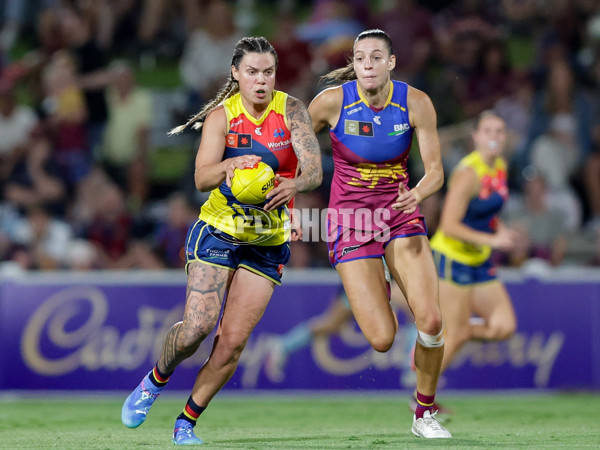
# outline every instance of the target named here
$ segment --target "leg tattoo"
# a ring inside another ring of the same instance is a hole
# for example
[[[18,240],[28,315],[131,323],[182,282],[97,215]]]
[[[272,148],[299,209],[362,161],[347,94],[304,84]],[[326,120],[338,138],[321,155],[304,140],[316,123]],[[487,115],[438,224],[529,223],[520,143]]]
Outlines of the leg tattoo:
[[[164,373],[170,375],[181,362],[195,353],[201,343],[217,324],[224,297],[228,279],[229,271],[197,262],[189,265],[186,295],[186,303],[183,321],[176,324],[168,332],[158,364],[158,368]]]

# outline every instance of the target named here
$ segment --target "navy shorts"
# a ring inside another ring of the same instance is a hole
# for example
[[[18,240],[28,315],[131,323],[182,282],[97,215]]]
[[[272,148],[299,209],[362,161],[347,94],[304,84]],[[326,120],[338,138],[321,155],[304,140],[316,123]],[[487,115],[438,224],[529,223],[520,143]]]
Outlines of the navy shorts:
[[[186,240],[186,270],[190,262],[197,261],[214,266],[228,269],[233,271],[241,267],[253,272],[280,285],[283,268],[290,258],[290,248],[288,243],[276,246],[259,246],[237,241],[230,235],[222,233],[214,227],[201,220],[197,220],[190,228]]]
[[[439,279],[463,286],[467,286],[477,284],[493,281],[497,279],[496,271],[489,257],[483,264],[476,266],[469,266],[456,261],[449,258],[444,254],[437,251],[433,250],[433,255]]]

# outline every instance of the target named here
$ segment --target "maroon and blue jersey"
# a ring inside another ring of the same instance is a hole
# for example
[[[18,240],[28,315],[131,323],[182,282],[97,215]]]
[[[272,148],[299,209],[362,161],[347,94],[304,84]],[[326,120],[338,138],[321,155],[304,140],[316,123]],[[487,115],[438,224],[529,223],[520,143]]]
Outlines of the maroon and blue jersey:
[[[330,210],[330,221],[345,228],[365,230],[378,230],[423,217],[418,210],[411,214],[407,214],[394,210],[390,207],[397,200],[399,184],[408,185],[407,163],[412,143],[414,130],[410,123],[407,102],[408,84],[397,81],[391,81],[389,96],[383,108],[379,110],[370,107],[368,102],[360,92],[356,80],[342,84],[343,94],[343,103],[338,123],[330,131],[334,164],[334,169],[329,206]]]

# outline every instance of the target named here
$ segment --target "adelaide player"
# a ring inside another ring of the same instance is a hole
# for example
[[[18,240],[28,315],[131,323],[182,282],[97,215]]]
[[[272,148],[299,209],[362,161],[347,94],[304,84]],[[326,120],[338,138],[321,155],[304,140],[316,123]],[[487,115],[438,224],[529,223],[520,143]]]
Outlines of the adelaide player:
[[[446,347],[441,372],[445,370],[465,343],[472,339],[487,340],[504,340],[512,336],[516,329],[516,316],[509,296],[502,282],[498,279],[490,257],[493,249],[508,250],[515,244],[516,234],[501,223],[498,216],[508,196],[506,164],[502,157],[507,137],[505,121],[492,111],[485,111],[477,118],[472,136],[476,150],[463,158],[452,172],[449,182],[439,227],[431,240],[431,244],[440,280],[440,302],[444,319]]]
[[[180,415],[176,418],[172,441],[178,445],[203,444],[193,431],[196,422],[211,400],[233,375],[250,334],[263,315],[276,285],[280,284],[283,267],[289,259],[289,214],[286,206],[297,192],[305,192],[317,188],[323,180],[319,146],[306,108],[299,100],[274,89],[278,59],[273,46],[263,37],[244,37],[234,47],[229,79],[214,99],[184,125],[172,130],[178,132],[189,127],[199,128],[203,120],[202,137],[196,158],[195,183],[199,191],[212,191],[202,208],[198,220],[189,230],[186,245],[188,282],[183,320],[175,324],[168,333],[159,360],[123,404],[121,422],[133,429],[144,422],[151,406],[166,385],[178,364],[193,354],[205,338],[215,327],[223,309],[210,356],[199,371],[187,402]],[[276,174],[277,186],[270,192],[267,203],[262,209],[239,203],[231,193],[230,186],[235,169],[253,165],[260,161],[270,164]]]

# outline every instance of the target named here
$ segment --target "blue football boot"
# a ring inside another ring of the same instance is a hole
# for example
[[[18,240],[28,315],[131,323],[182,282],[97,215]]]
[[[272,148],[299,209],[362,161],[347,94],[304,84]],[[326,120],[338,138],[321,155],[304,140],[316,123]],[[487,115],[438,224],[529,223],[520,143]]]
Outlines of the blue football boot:
[[[124,403],[122,409],[122,423],[129,428],[135,428],[139,426],[145,421],[150,408],[163,389],[165,387],[156,387],[149,379],[150,372],[127,398]]]
[[[200,445],[205,443],[194,434],[193,427],[191,423],[184,419],[177,419],[175,423],[172,440],[173,444],[178,445]]]

